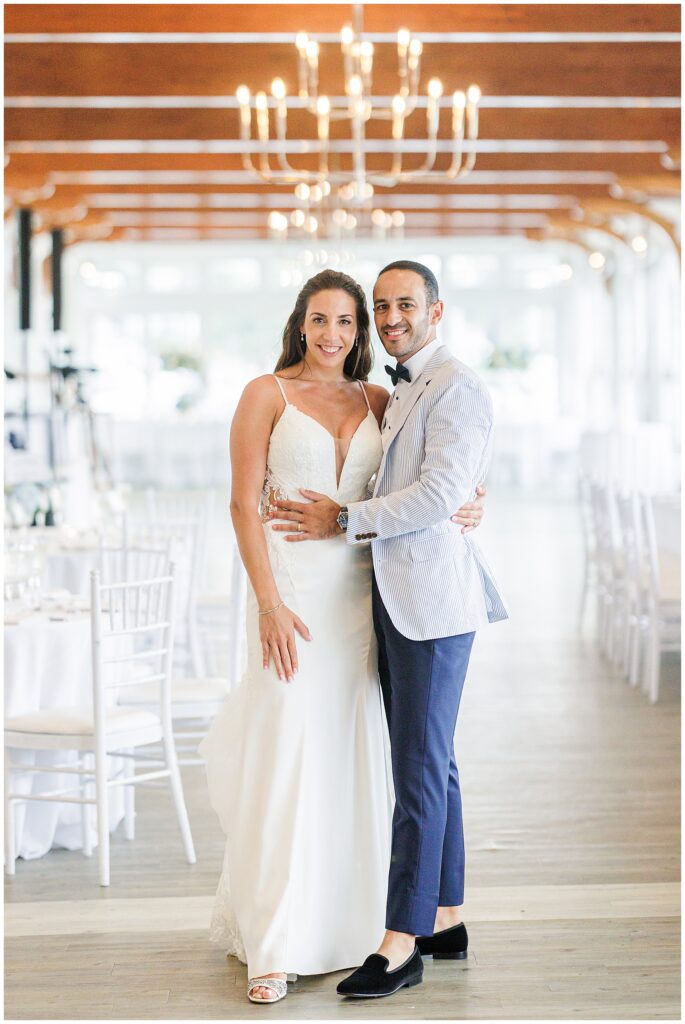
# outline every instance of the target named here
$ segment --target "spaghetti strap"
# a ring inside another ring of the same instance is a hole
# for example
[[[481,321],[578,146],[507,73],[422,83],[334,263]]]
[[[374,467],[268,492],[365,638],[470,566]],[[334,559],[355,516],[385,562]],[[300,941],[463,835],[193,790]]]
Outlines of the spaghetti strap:
[[[285,391],[282,385],[281,381],[276,374],[272,374],[277,383],[280,391],[284,400],[287,406],[289,403]]]
[[[366,390],[362,381],[360,380],[359,379],[359,383],[363,393],[367,406],[368,410],[371,411],[371,409]]]

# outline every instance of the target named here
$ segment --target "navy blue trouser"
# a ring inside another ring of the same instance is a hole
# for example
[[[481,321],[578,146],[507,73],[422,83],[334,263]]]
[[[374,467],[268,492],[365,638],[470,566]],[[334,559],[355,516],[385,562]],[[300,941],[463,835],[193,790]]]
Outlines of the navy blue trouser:
[[[464,895],[464,841],[459,777],[454,754],[454,734],[461,696],[475,632],[425,641],[408,640],[393,626],[373,579],[373,616],[379,651],[379,673],[389,730],[395,798],[386,918],[386,929],[417,935],[432,935],[437,906],[461,906]]]

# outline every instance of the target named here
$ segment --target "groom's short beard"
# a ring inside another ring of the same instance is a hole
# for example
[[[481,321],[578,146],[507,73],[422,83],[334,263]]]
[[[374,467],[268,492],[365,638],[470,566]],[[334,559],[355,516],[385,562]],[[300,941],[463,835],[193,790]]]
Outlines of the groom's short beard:
[[[411,333],[405,340],[405,345],[401,351],[396,350],[392,353],[397,359],[409,357],[417,350],[423,346],[428,335],[430,326],[428,313],[427,312],[425,318],[415,325]]]

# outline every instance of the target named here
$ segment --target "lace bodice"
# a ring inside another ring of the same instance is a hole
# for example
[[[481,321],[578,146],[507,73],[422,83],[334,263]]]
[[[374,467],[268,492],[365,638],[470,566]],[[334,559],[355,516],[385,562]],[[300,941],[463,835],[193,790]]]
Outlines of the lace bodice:
[[[336,479],[336,440],[327,429],[311,416],[301,411],[286,399],[286,406],[271,435],[267,459],[267,470],[262,499],[262,515],[266,516],[274,500],[288,498],[303,501],[300,489],[304,488],[325,494],[342,505],[365,498],[368,483],[379,467],[382,455],[381,435],[375,417],[370,409],[351,439],[339,480]]]

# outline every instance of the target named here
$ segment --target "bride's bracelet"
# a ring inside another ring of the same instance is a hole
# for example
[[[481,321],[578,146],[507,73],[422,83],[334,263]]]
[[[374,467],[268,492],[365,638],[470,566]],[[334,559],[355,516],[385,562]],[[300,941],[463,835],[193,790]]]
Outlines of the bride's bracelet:
[[[268,615],[274,612],[284,605],[285,602],[282,601],[277,605],[273,608],[268,610],[262,611],[258,611],[258,615],[261,616]]]

